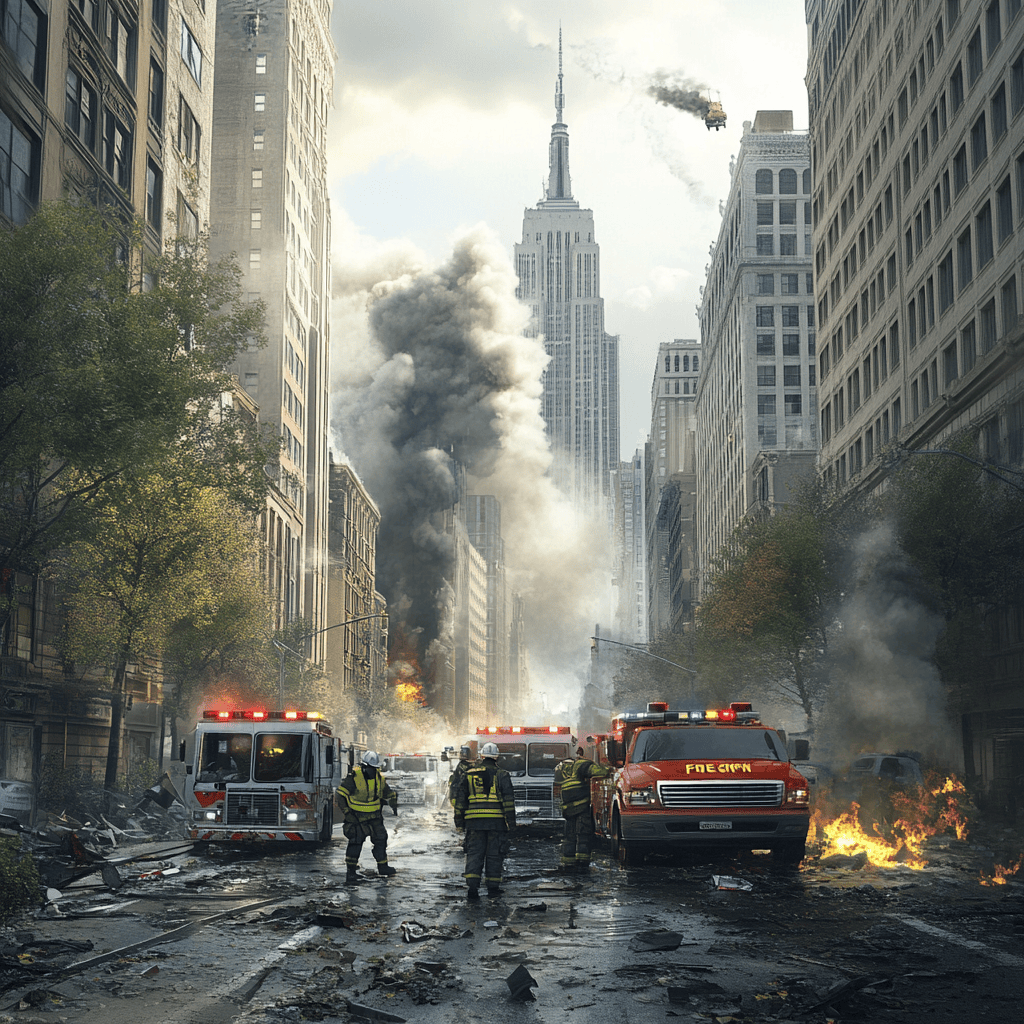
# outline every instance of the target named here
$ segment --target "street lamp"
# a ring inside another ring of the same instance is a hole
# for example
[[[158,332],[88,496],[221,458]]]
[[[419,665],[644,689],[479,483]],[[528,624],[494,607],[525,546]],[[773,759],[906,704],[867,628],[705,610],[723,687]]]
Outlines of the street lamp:
[[[376,618],[383,618],[382,636],[387,634],[387,611],[382,611],[361,616],[323,628],[295,638],[295,643],[304,641],[333,629]],[[304,655],[295,651],[276,639],[270,641],[280,652],[279,677],[279,689],[278,693],[279,707],[284,708],[284,690],[285,656],[288,652],[300,659],[304,659]]]
[[[675,667],[691,674],[691,676],[695,676],[699,674],[697,671],[652,654],[640,647],[596,636],[593,636],[589,638],[595,641],[610,643],[622,646]],[[692,703],[694,698],[694,679],[691,677],[690,697]]]

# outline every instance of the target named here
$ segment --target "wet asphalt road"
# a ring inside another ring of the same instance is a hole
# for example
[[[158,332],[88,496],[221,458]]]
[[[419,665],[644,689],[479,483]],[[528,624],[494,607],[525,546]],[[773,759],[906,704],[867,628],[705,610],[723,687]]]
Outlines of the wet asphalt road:
[[[809,861],[799,872],[779,873],[757,854],[700,863],[650,859],[644,867],[622,869],[599,846],[586,881],[557,875],[558,837],[518,834],[506,865],[505,893],[497,898],[466,902],[461,854],[448,812],[417,809],[386,817],[394,879],[377,878],[367,843],[361,860],[364,876],[356,886],[343,884],[345,842],[339,832],[330,848],[253,853],[220,849],[173,858],[180,873],[142,880],[127,866],[119,893],[68,890],[58,904],[62,918],[26,918],[15,925],[25,976],[9,973],[0,1000],[0,1021],[123,1024],[380,1020],[441,1022],[662,1021],[914,1021],[1017,1020],[1024,979],[1024,885],[982,886],[978,876],[993,860],[984,847],[940,840],[927,869],[828,870]],[[536,982],[533,1002],[511,999],[508,978],[521,965]],[[715,875],[750,884],[749,891],[716,887]],[[89,950],[59,951],[61,939],[93,944]]]

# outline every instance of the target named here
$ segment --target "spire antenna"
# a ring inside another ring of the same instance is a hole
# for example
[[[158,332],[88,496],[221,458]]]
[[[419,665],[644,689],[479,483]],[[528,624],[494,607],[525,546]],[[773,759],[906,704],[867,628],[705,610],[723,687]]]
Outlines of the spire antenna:
[[[560,23],[559,30],[558,79],[555,97],[556,119],[556,123],[562,123],[564,105],[563,88],[562,88],[563,76],[562,28]]]

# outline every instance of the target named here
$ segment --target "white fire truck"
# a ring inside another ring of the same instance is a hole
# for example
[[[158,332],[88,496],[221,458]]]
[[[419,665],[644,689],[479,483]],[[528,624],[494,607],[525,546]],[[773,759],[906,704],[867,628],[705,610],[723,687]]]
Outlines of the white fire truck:
[[[509,771],[514,789],[518,826],[544,826],[562,822],[560,801],[553,791],[555,766],[561,761],[575,754],[576,740],[568,726],[516,726],[480,726],[470,742],[474,757],[478,756],[480,746],[487,742],[494,742],[499,748],[498,766]]]
[[[334,792],[341,770],[339,743],[327,722],[315,711],[286,711],[206,709],[194,733],[191,753],[187,758],[188,741],[181,742],[180,758],[186,765],[185,802],[189,817],[189,834],[193,840],[249,842],[297,841],[331,842],[333,823]]]
[[[435,806],[438,801],[438,794],[441,787],[438,772],[438,756],[425,753],[391,753],[383,756],[382,770],[388,783],[399,795],[400,806],[418,805]]]

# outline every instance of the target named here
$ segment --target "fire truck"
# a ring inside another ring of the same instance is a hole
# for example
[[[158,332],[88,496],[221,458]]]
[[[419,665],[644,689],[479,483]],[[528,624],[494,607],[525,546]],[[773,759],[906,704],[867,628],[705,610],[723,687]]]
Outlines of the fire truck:
[[[252,842],[303,841],[327,843],[332,839],[334,792],[341,770],[338,741],[327,722],[315,711],[285,711],[205,709],[194,733],[191,760],[186,760],[187,740],[181,742],[180,759],[186,764],[185,800],[190,838],[201,842],[218,841]]]
[[[561,761],[575,754],[576,742],[569,726],[479,726],[470,744],[475,758],[481,745],[493,741],[499,748],[498,766],[509,771],[515,794],[518,826],[544,826],[562,822],[560,801],[553,791],[555,766]]]
[[[388,783],[399,795],[400,804],[404,807],[410,805],[426,805],[433,806],[437,803],[440,786],[438,771],[438,758],[434,755],[426,753],[391,753],[384,756],[382,770]]]
[[[728,708],[697,711],[670,711],[667,702],[653,702],[642,712],[622,712],[612,719],[612,732],[597,743],[598,759],[615,769],[607,779],[591,781],[595,831],[609,839],[612,855],[625,866],[641,863],[646,853],[669,850],[770,850],[773,861],[786,867],[801,864],[809,822],[808,782],[791,763],[783,740],[777,731],[764,726],[749,702],[733,702]]]

